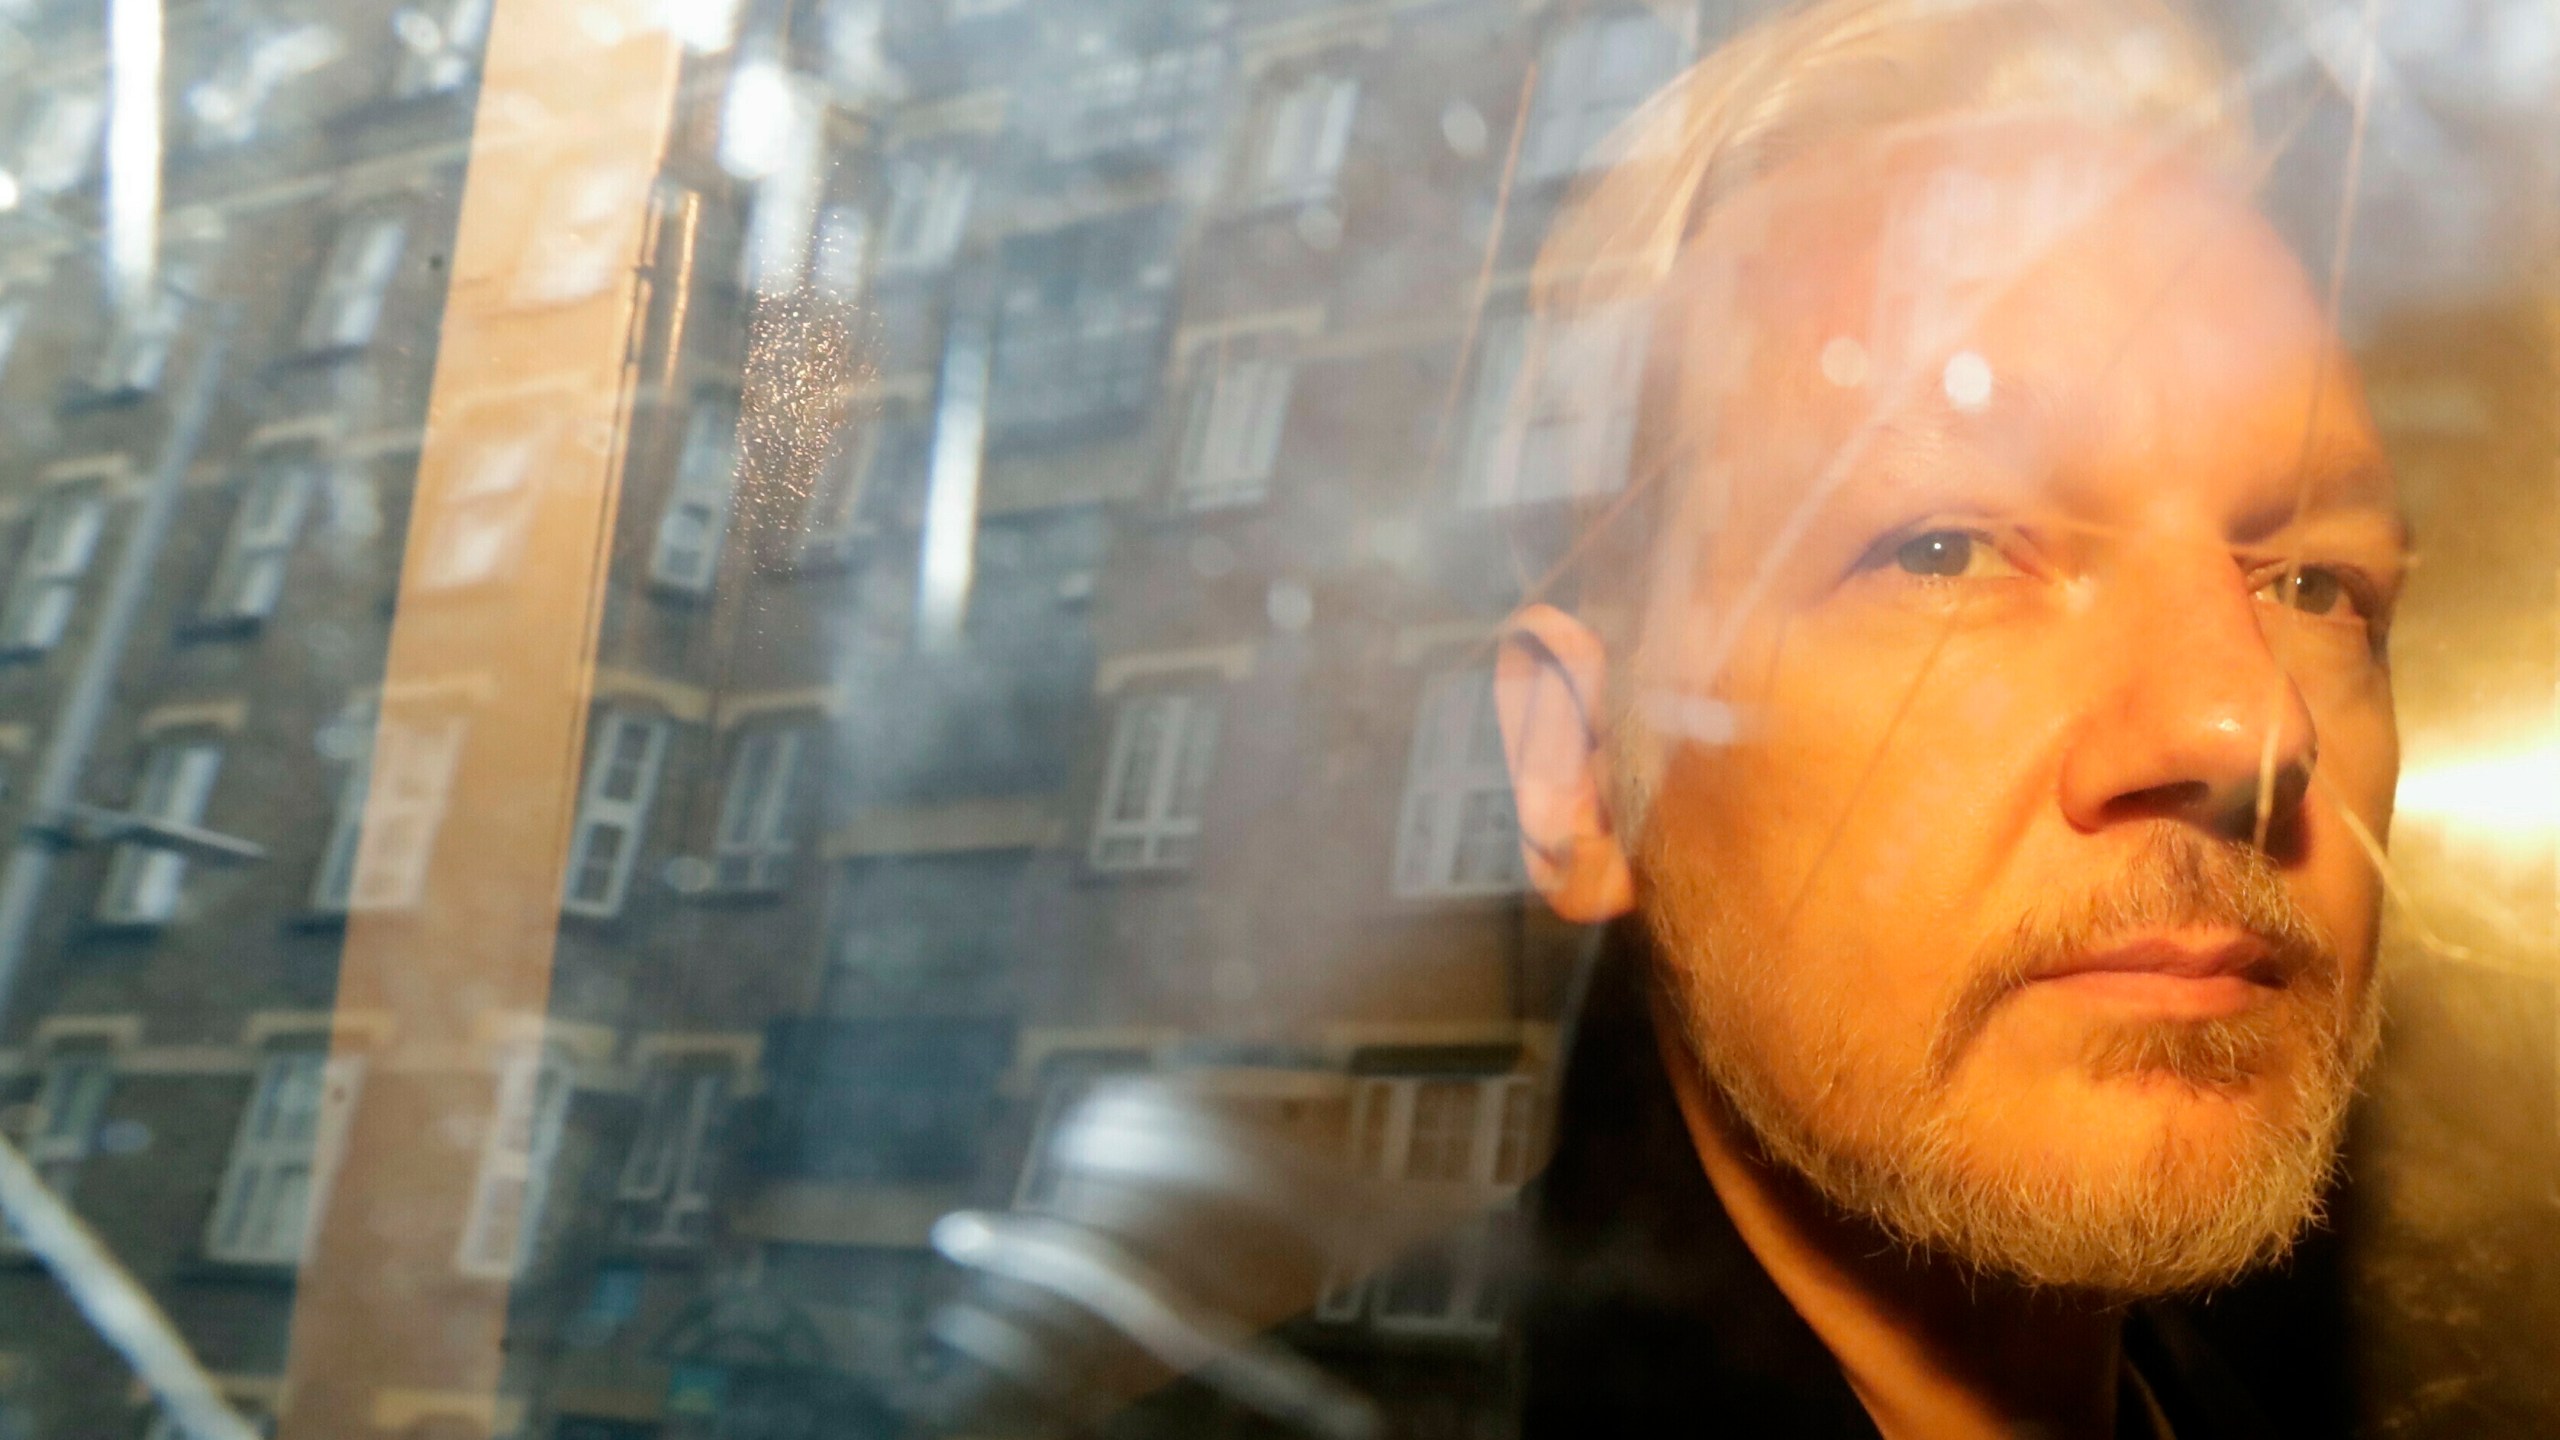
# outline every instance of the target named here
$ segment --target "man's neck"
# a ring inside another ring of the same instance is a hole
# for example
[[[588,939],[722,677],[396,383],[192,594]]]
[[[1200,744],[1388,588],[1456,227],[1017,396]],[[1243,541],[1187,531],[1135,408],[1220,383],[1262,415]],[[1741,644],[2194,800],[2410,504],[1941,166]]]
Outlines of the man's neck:
[[[2121,1316],[2113,1310],[2035,1292],[1906,1252],[1871,1227],[1841,1217],[1795,1178],[1769,1168],[1706,1090],[1693,1060],[1666,1044],[1665,1061],[1684,1119],[1711,1184],[1751,1254],[1829,1350],[1886,1440],[1922,1437],[2109,1436],[2116,1412]]]

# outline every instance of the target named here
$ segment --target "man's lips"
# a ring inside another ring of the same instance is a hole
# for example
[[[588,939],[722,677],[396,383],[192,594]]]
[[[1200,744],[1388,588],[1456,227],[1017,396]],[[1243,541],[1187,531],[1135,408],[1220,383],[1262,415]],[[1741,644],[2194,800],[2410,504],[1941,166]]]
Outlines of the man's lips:
[[[2073,954],[2030,975],[2032,987],[2179,1017],[2202,1018],[2235,1013],[2274,995],[2289,979],[2273,945],[2244,931],[2145,935]]]

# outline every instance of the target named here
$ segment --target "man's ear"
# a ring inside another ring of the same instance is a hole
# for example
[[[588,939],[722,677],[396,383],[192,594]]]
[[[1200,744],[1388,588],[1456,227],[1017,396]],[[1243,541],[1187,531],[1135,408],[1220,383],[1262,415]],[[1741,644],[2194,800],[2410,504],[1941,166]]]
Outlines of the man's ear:
[[[1633,903],[1632,866],[1607,814],[1607,749],[1601,742],[1595,703],[1605,692],[1607,657],[1599,638],[1588,626],[1550,605],[1526,606],[1511,618],[1497,654],[1494,691],[1515,798],[1528,877],[1562,918],[1579,923],[1603,922],[1626,912]]]

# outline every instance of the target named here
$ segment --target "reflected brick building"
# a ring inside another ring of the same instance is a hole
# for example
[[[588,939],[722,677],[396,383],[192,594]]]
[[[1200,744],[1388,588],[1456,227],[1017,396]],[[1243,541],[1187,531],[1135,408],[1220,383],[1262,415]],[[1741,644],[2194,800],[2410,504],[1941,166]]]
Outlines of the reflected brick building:
[[[292,1413],[286,1347],[310,1235],[383,1137],[434,1136],[442,1178],[361,1210],[451,1254],[444,1280],[509,1295],[505,1382],[496,1396],[385,1377],[364,1418],[378,1434],[927,1434],[960,1354],[931,1325],[956,1276],[927,1243],[943,1213],[1037,1202],[1047,1128],[1098,1075],[1151,1072],[1390,1177],[1500,1203],[1527,1163],[1571,938],[1525,909],[1485,678],[1489,629],[1521,593],[1498,506],[1535,435],[1506,434],[1527,257],[1581,156],[1718,19],[1617,9],[1533,21],[1479,6],[844,4],[746,12],[684,54],[664,167],[587,166],[527,198],[534,235],[499,282],[517,305],[565,303],[627,282],[609,242],[631,216],[647,227],[589,725],[545,1012],[494,1010],[440,1066],[390,1060],[396,1016],[338,1003],[344,929],[471,903],[439,888],[450,789],[471,763],[476,697],[382,692],[394,597],[466,625],[522,564],[527,508],[576,436],[524,413],[453,420],[459,477],[432,513],[410,513],[449,267],[489,7],[485,5],[174,14],[166,276],[185,292],[241,302],[210,425],[180,436],[173,400],[209,339],[205,305],[109,314],[81,235],[95,224],[105,55],[91,16],[31,24],[9,162],[29,196],[6,230],[1,407],[14,529],[0,731],[13,773],[33,771],[154,467],[184,439],[182,505],[81,788],[97,806],[251,842],[250,864],[137,841],[65,844],[9,1011],[17,1135],[252,1414]],[[1292,1337],[1434,1433],[1471,1433],[1501,1306],[1487,1230],[1374,1287],[1348,1263]],[[136,1385],[35,1268],[10,1273],[0,1398],[31,1433],[139,1434],[159,1423]],[[1197,1429],[1228,1402],[1175,1391],[1123,1423]],[[1623,416],[1556,414],[1545,434],[1622,447]],[[1549,75],[1524,121],[1521,78],[1540,55]]]

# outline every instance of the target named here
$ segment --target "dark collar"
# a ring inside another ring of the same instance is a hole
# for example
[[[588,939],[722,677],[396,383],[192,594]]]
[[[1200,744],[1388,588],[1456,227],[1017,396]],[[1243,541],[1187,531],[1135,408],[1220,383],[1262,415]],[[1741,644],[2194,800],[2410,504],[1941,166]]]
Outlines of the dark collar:
[[[1879,1434],[1830,1353],[1745,1247],[1704,1175],[1658,1057],[1644,990],[1650,968],[1637,926],[1621,924],[1608,934],[1589,973],[1557,1102],[1556,1149],[1546,1171],[1523,1198],[1531,1232],[1518,1353],[1523,1440],[1697,1434],[1702,1417],[1715,1417],[1718,1434],[1874,1440]],[[2125,1353],[2160,1400],[2180,1440],[2325,1431],[2272,1426],[2190,1317],[2175,1307],[2143,1306],[2128,1318]]]

